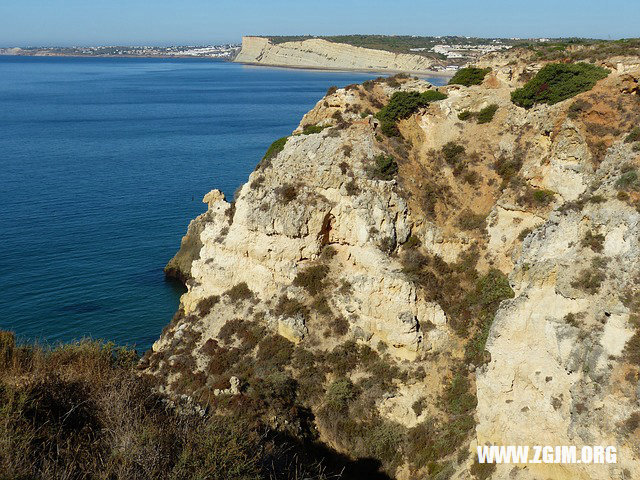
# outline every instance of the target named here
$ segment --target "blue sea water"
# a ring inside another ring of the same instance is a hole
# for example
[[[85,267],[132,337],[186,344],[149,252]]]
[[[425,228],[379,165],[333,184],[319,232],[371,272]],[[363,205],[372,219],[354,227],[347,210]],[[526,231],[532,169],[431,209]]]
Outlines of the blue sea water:
[[[200,198],[215,187],[230,197],[239,185],[243,184],[272,140],[289,134],[332,84],[340,86],[373,78],[373,74],[276,69],[197,59],[45,58],[0,56],[0,329],[14,330],[21,340],[54,343],[87,337],[105,339],[147,350],[176,311],[183,286],[164,279],[163,267],[177,250],[190,220],[205,210]]]

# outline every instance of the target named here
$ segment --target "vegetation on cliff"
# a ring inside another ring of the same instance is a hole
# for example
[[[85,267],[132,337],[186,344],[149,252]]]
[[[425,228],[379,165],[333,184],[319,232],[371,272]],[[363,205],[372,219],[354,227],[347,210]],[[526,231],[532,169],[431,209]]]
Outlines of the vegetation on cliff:
[[[262,159],[256,168],[267,168],[271,164],[271,160],[276,156],[283,150],[286,143],[289,137],[283,137],[276,140],[269,146]]]
[[[287,42],[303,41],[316,38],[323,39],[331,42],[351,45],[353,46],[406,54],[419,55],[441,59],[445,60],[446,56],[429,51],[434,45],[441,44],[473,45],[490,43],[495,39],[452,36],[429,37],[409,35],[371,35],[362,34],[356,35],[316,36],[305,35],[301,36],[270,36],[269,40],[274,44],[279,44]],[[518,42],[508,39],[500,39],[503,43],[513,45]]]
[[[105,365],[97,379],[77,367],[61,367],[53,352],[25,349],[43,358],[43,375],[28,367],[11,338],[0,336],[0,361],[13,365],[0,383],[0,396],[10,391],[8,416],[0,417],[8,438],[20,441],[20,425],[32,413],[12,399],[23,397],[40,404],[31,387],[51,375],[80,390],[73,404],[37,406],[40,412],[88,411],[95,423],[80,422],[75,438],[82,447],[73,458],[53,433],[35,442],[30,437],[50,428],[51,421],[30,424],[21,448],[40,464],[67,465],[88,456],[83,445],[93,442],[96,462],[108,474],[117,462],[112,478],[264,478],[390,478],[401,475],[442,479],[469,474],[488,479],[494,467],[470,463],[469,442],[487,423],[486,401],[477,402],[484,375],[496,366],[487,350],[505,339],[491,333],[518,323],[524,295],[510,303],[521,274],[549,281],[534,258],[516,265],[515,275],[508,277],[517,256],[542,240],[542,223],[553,207],[562,222],[570,210],[597,209],[610,199],[591,191],[568,203],[573,174],[554,178],[539,159],[567,152],[563,135],[578,129],[611,134],[613,126],[585,122],[591,110],[625,118],[615,128],[619,151],[631,157],[604,177],[617,200],[636,202],[640,184],[634,147],[640,143],[635,112],[637,93],[598,103],[602,85],[567,106],[568,126],[540,142],[548,122],[524,122],[529,115],[520,108],[500,106],[513,87],[496,78],[497,86],[468,90],[442,107],[419,112],[425,122],[400,122],[444,95],[436,90],[402,91],[411,80],[398,76],[330,90],[331,100],[320,102],[302,123],[293,149],[283,137],[270,147],[263,160],[274,165],[253,175],[250,188],[239,191],[240,212],[256,209],[249,228],[244,218],[219,218],[224,235],[215,240],[216,251],[201,260],[202,273],[154,350],[141,359],[139,377],[134,370],[136,355],[100,344],[84,343],[72,348],[97,350]],[[612,288],[606,253],[611,244],[600,218],[568,248],[582,249],[553,276],[572,271],[564,286],[572,297],[600,295]],[[559,66],[543,71],[539,88],[530,87],[531,102],[549,102],[586,86],[583,75],[598,77],[592,67]],[[231,226],[246,236],[267,231],[268,242],[256,245],[260,258],[248,257],[246,246],[223,241]],[[634,333],[623,352],[626,361],[640,365],[640,333]],[[583,311],[552,319],[558,328],[580,329]],[[211,287],[219,270],[230,283],[224,293]],[[377,110],[386,137],[379,134],[369,114]],[[457,118],[487,124],[482,128],[459,122],[451,113],[467,107]],[[170,394],[170,402],[154,394],[155,381]],[[511,398],[496,397],[501,411],[509,411]],[[160,424],[168,433],[172,447],[164,451]],[[251,271],[277,274],[255,283]],[[360,308],[371,298],[385,298],[370,309]],[[540,400],[534,397],[525,408],[535,413]],[[630,298],[625,305],[634,313],[640,300]],[[497,111],[509,130],[492,123]],[[55,432],[66,422],[64,415],[53,422]],[[534,344],[537,359],[551,356]],[[520,404],[507,421],[526,411]],[[559,409],[563,401],[553,398],[551,408]],[[25,476],[35,471],[25,459]],[[22,465],[13,455],[10,468]],[[80,364],[94,365],[79,354]],[[299,215],[316,214],[313,222]],[[513,334],[509,341],[527,342]],[[544,382],[555,388],[551,374]],[[629,322],[639,324],[636,313]]]
[[[499,108],[497,104],[491,104],[477,112],[473,112],[468,110],[465,110],[458,114],[458,119],[465,121],[467,121],[475,119],[478,124],[482,124],[489,123],[493,120],[495,114]]]
[[[491,70],[490,68],[467,67],[458,70],[454,76],[449,80],[448,85],[461,85],[465,86],[478,85],[482,84],[485,77]]]
[[[229,479],[248,480],[271,479],[334,479],[348,461],[324,447],[301,444],[299,440],[275,433],[263,424],[252,420],[251,416],[206,414],[191,403],[174,404],[158,393],[150,377],[139,375],[136,368],[138,358],[134,351],[107,343],[84,341],[48,349],[35,346],[19,346],[10,332],[0,332],[0,479],[88,479],[139,480]],[[333,475],[321,461],[328,458],[336,464]]]
[[[384,134],[388,136],[398,136],[399,132],[396,125],[397,121],[408,117],[414,113],[420,108],[427,106],[429,103],[447,98],[446,94],[440,92],[436,90],[430,90],[421,93],[414,91],[404,91],[394,92],[387,105],[382,108],[375,116],[381,121],[381,129]]]
[[[613,40],[601,40],[573,38],[550,42],[543,44],[520,44],[519,47],[524,47],[534,52],[536,59],[550,61],[570,61],[574,62],[587,60],[593,62],[600,61],[615,56],[640,56],[640,39],[636,38]]]
[[[530,108],[539,103],[554,104],[572,97],[578,94],[592,89],[599,80],[607,77],[609,71],[601,67],[585,63],[567,64],[554,63],[545,66],[528,82],[523,87],[512,92],[511,99],[516,105],[526,108]]]

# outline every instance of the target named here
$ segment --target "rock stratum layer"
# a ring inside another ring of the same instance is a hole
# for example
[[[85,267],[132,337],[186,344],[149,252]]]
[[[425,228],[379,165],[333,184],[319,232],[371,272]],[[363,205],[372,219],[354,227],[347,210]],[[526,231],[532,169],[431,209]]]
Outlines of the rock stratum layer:
[[[396,123],[401,137],[385,137],[373,112],[380,109],[396,91],[427,92],[436,88],[423,81],[403,78],[338,89],[320,101],[288,139],[276,142],[231,203],[216,189],[204,197],[209,210],[192,222],[173,267],[180,268],[189,288],[174,319],[142,362],[146,372],[160,379],[166,393],[186,395],[218,412],[257,411],[272,429],[304,432],[352,458],[376,457],[391,478],[596,479],[640,478],[640,375],[637,324],[640,311],[640,196],[638,183],[640,100],[640,58],[614,58],[601,63],[611,72],[592,89],[554,105],[541,104],[527,110],[513,104],[509,94],[544,66],[511,53],[485,60],[492,70],[480,85],[439,87],[447,98],[424,105]],[[499,465],[484,469],[473,462],[476,444],[519,445],[614,445],[619,449],[616,465],[542,464]],[[491,105],[496,114],[485,123],[463,112],[478,112]],[[291,413],[292,408],[307,408],[311,428]],[[288,382],[285,392],[273,386]]]
[[[242,42],[242,48],[234,61],[244,63],[286,67],[311,68],[345,70],[361,70],[423,73],[432,73],[434,61],[424,56],[407,54],[400,54],[384,51],[331,42],[321,39],[314,39],[276,44],[271,43],[268,38],[261,37],[245,36]]]

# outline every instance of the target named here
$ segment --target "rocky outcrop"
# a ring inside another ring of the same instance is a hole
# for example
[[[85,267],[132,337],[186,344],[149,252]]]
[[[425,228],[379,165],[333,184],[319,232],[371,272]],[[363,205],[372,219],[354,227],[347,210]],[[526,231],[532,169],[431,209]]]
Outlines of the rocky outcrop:
[[[613,445],[619,448],[618,465],[531,465],[511,478],[537,478],[541,476],[562,479],[622,478],[622,470],[638,471],[639,463],[634,447],[625,440],[620,427],[638,408],[638,396],[623,389],[617,381],[626,370],[623,353],[626,344],[634,332],[623,298],[640,270],[639,212],[617,198],[615,184],[616,170],[634,156],[630,149],[620,146],[611,151],[595,175],[586,177],[595,186],[590,198],[603,199],[595,203],[579,203],[571,208],[557,210],[525,240],[511,277],[516,293],[515,299],[504,303],[496,315],[487,344],[492,361],[478,373],[478,443],[532,445]],[[499,466],[495,478],[506,478],[513,467]],[[585,283],[585,274],[598,276],[598,286]],[[599,238],[596,244],[588,244],[584,238]]]
[[[628,343],[636,334],[640,302],[637,281],[640,275],[639,145],[626,137],[639,120],[637,83],[640,69],[618,68],[591,90],[566,101],[525,110],[511,103],[510,94],[523,72],[542,66],[508,61],[498,64],[480,86],[440,88],[448,98],[423,106],[397,124],[403,138],[385,138],[372,114],[396,91],[431,91],[434,87],[420,80],[402,79],[399,86],[382,82],[339,89],[318,102],[283,145],[274,146],[230,203],[216,189],[204,197],[209,210],[193,222],[172,265],[190,279],[178,313],[145,360],[146,371],[162,379],[167,392],[185,390],[196,397],[211,391],[217,402],[257,391],[255,372],[265,365],[252,363],[254,357],[264,362],[289,349],[300,354],[279,369],[315,392],[304,399],[314,415],[321,440],[348,454],[370,440],[346,440],[337,433],[349,427],[361,436],[385,425],[385,432],[408,432],[406,445],[452,446],[453,451],[418,450],[416,456],[386,462],[394,478],[407,479],[426,474],[435,462],[454,479],[470,478],[473,458],[454,452],[478,445],[614,445],[619,449],[617,465],[498,465],[490,479],[605,479],[634,478],[640,474],[638,385],[640,370],[629,358]],[[349,407],[363,418],[375,417],[363,431],[330,417],[325,407],[334,400],[332,386],[348,398],[351,381],[364,403]],[[485,124],[461,113],[480,111],[491,104],[496,115]],[[345,365],[353,352],[364,352],[373,369]],[[391,157],[397,159],[397,170],[383,176],[377,169]],[[461,385],[476,393],[473,403]],[[242,368],[231,368],[230,354]],[[272,415],[274,428],[285,424]],[[380,385],[372,379],[388,376]]]
[[[362,70],[419,73],[433,73],[434,60],[418,55],[400,54],[336,43],[321,39],[314,39],[276,44],[271,43],[268,38],[261,37],[245,36],[242,43],[242,48],[234,61],[242,63],[289,67],[311,68],[345,70]]]
[[[290,137],[283,150],[265,166],[256,170],[239,192],[232,206],[216,190],[206,196],[211,199],[207,213],[189,227],[202,245],[196,258],[197,243],[189,237],[183,243],[183,259],[193,258],[191,266],[192,286],[181,301],[186,314],[196,310],[198,302],[204,297],[221,294],[239,284],[245,283],[262,302],[277,301],[282,296],[298,297],[304,289],[292,285],[296,275],[315,263],[326,249],[332,248],[329,277],[335,285],[349,285],[349,295],[336,294],[331,299],[334,312],[349,319],[349,329],[375,346],[381,340],[401,357],[414,358],[422,347],[423,338],[418,326],[420,321],[437,317],[432,305],[419,301],[415,288],[399,271],[402,267],[390,258],[385,250],[405,242],[411,230],[406,203],[394,190],[394,181],[369,180],[367,170],[378,153],[371,126],[367,120],[337,134],[329,130],[316,134]],[[303,337],[306,327],[300,318],[277,318],[277,331],[296,342]],[[345,145],[353,146],[348,157],[340,148]]]

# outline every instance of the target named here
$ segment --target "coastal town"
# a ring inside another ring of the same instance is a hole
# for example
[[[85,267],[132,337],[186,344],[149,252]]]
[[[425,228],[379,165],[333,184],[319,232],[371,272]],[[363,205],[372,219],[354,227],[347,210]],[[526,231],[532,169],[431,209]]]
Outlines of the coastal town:
[[[76,56],[109,57],[119,56],[126,57],[196,57],[226,59],[231,59],[237,53],[241,46],[237,44],[222,44],[220,45],[182,46],[168,46],[164,47],[154,46],[98,46],[80,47],[76,46],[70,47],[28,47],[0,48],[0,55],[43,56]]]

